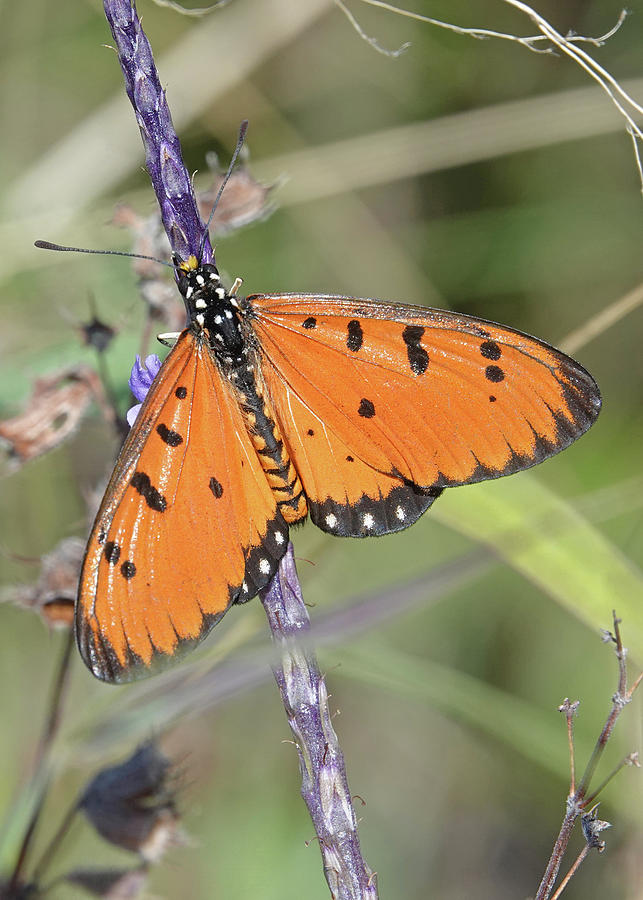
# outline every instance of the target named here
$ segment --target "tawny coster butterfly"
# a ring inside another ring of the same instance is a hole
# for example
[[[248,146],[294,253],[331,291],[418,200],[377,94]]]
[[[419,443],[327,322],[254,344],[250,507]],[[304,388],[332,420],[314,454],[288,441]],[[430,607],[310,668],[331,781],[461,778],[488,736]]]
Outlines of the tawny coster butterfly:
[[[600,411],[600,393],[592,377],[575,361],[537,339],[497,324],[452,312],[336,296],[283,294],[240,297],[223,287],[216,267],[193,258],[178,262],[178,281],[189,322],[164,361],[123,447],[91,533],[81,575],[75,625],[81,654],[94,675],[106,681],[130,681],[201,640],[232,605],[252,599],[271,580],[288,545],[289,527],[309,517],[320,529],[333,535],[361,537],[391,533],[413,524],[445,488],[499,477],[531,467],[565,448],[590,427]]]

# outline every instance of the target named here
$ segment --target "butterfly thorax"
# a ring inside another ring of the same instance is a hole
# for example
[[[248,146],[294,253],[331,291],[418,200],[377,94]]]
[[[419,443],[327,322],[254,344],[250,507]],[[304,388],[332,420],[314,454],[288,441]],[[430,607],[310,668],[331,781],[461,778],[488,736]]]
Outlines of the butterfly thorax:
[[[210,347],[216,358],[227,367],[241,368],[247,351],[241,329],[239,307],[236,297],[228,293],[223,286],[216,266],[212,264],[204,264],[193,267],[179,268],[179,289],[184,299],[190,327],[196,332],[207,332]]]

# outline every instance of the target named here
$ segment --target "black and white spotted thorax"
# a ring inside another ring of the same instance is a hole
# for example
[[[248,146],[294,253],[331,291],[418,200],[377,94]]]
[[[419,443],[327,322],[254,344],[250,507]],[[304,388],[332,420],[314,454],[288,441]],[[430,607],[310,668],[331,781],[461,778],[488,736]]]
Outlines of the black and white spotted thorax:
[[[236,367],[242,364],[247,352],[241,326],[242,313],[238,299],[222,286],[220,276],[215,264],[203,264],[193,267],[184,266],[179,269],[178,287],[184,299],[189,319],[190,326],[196,333],[207,331],[211,349],[222,363]]]

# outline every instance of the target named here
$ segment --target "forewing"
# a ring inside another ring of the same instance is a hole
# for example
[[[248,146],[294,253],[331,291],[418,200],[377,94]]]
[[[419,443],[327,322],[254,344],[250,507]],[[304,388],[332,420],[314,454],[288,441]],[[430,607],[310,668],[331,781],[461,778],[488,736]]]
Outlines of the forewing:
[[[251,598],[273,575],[287,544],[287,531],[248,435],[233,389],[220,373],[203,338],[185,331],[162,367],[123,448],[90,537],[82,573],[76,617],[77,639],[83,659],[97,677],[107,681],[126,681],[150,672],[153,664],[175,658],[179,651],[200,641],[233,603]]]
[[[311,513],[321,527],[343,534],[384,532],[410,524],[423,510],[414,515],[411,500],[416,497],[432,499],[443,487],[471,483],[515,472],[540,462],[569,445],[591,425],[600,410],[600,394],[591,376],[573,360],[537,339],[486,321],[442,311],[337,297],[281,295],[248,297],[262,356],[262,370],[277,414],[288,437],[289,449],[311,504]],[[327,525],[339,517],[334,505],[345,510],[340,527]],[[364,495],[376,508],[360,508]],[[404,489],[414,498],[392,493]]]

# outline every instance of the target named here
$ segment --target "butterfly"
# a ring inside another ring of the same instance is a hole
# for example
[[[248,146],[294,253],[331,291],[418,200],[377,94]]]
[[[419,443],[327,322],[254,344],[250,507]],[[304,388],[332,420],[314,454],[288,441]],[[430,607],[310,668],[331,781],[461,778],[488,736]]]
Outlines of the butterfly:
[[[81,574],[76,615],[77,642],[85,662],[98,679],[120,683],[148,673],[198,643],[233,604],[248,601],[269,583],[286,551],[290,527],[309,517],[320,529],[333,535],[359,537],[388,534],[412,525],[446,488],[483,481],[527,469],[567,447],[592,425],[602,405],[596,382],[578,363],[541,341],[501,325],[452,312],[336,296],[289,294],[239,296],[223,287],[216,267],[191,258],[177,261],[178,282],[189,320],[166,358],[125,441],[90,536]]]

